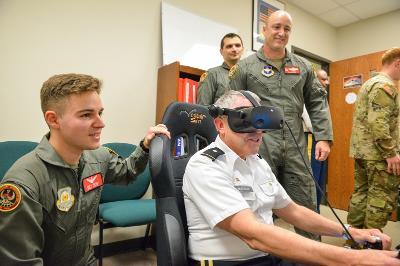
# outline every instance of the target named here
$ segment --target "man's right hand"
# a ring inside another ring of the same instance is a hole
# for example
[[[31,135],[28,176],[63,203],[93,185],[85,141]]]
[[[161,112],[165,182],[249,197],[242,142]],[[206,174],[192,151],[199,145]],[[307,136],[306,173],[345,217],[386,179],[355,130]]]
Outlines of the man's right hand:
[[[400,175],[400,156],[398,155],[395,156],[390,158],[386,158],[386,161],[388,165],[387,172],[388,172],[395,175]]]

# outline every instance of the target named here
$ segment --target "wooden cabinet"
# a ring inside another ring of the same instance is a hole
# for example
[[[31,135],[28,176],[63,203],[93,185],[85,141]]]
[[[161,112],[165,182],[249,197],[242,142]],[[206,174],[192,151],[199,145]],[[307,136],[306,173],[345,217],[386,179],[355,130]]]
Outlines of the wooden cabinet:
[[[173,101],[177,101],[178,97],[178,83],[179,78],[188,78],[199,82],[200,77],[205,71],[200,69],[182,65],[181,66],[179,62],[175,62],[168,65],[163,66],[158,69],[157,93],[156,116],[156,123],[160,123],[165,110],[168,105]]]

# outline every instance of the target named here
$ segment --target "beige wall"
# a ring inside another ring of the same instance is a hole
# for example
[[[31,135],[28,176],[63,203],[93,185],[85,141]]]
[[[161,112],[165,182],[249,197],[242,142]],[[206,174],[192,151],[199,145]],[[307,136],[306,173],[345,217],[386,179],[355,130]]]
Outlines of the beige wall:
[[[293,29],[290,40],[289,45],[293,45],[304,50],[332,61],[336,59],[336,29],[323,21],[292,5],[286,4],[286,10],[292,15],[293,23]]]
[[[161,0],[72,0],[68,1],[54,0],[27,1],[23,0],[0,0],[0,141],[11,140],[31,140],[38,141],[47,130],[40,111],[39,92],[42,82],[53,74],[75,72],[91,74],[102,79],[104,84],[102,96],[105,109],[104,117],[106,124],[102,138],[103,142],[118,141],[136,143],[144,136],[146,129],[154,123],[155,115],[157,70],[161,63]],[[293,15],[294,29],[290,44],[331,60],[347,57],[383,49],[400,43],[400,35],[393,35],[395,25],[399,25],[400,11],[373,19],[367,22],[339,29],[339,33],[332,27],[294,6],[286,5],[286,9]],[[252,11],[252,0],[166,0],[171,4],[196,14],[238,29],[243,39],[245,47],[251,51]],[[119,239],[128,237],[125,232],[137,234],[137,230],[107,231]],[[384,32],[391,26],[392,32]],[[206,29],[198,34],[206,34]]]
[[[0,133],[0,141],[9,140],[39,140],[47,130],[40,111],[39,92],[42,82],[55,73],[81,72],[94,75],[102,79],[104,84],[102,96],[105,109],[104,116],[106,127],[103,132],[103,142],[120,141],[137,143],[144,135],[147,128],[153,124],[155,119],[156,80],[157,70],[161,63],[161,36],[160,1],[102,0],[73,0],[69,1],[49,0],[31,1],[17,0],[9,1],[0,1],[0,111],[2,118]]]
[[[0,125],[0,141],[9,140],[39,140],[47,130],[42,118],[39,106],[39,89],[44,80],[55,73],[76,72],[92,74],[102,79],[104,83],[102,96],[105,108],[106,127],[103,132],[103,142],[120,141],[137,143],[143,136],[147,128],[154,123],[156,97],[157,70],[161,63],[161,0],[121,0],[111,1],[107,0],[65,1],[42,0],[38,1],[6,0],[0,2],[0,111],[2,118]],[[400,36],[395,25],[400,25],[400,10],[345,27],[336,29],[296,7],[286,3],[286,8],[293,16],[294,28],[289,45],[293,45],[333,61],[385,49],[400,44]],[[238,29],[242,37],[246,48],[251,51],[252,0],[231,1],[225,0],[167,0],[167,2],[185,10]]]
[[[340,60],[361,55],[367,54],[384,50],[395,46],[400,47],[400,10],[398,10],[393,12],[367,19],[360,22],[339,28],[337,32],[337,60]]]

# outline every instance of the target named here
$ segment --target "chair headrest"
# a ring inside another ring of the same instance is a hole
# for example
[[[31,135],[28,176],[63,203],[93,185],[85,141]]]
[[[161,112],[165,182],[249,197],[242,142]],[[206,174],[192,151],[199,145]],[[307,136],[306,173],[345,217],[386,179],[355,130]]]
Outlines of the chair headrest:
[[[171,134],[171,138],[175,138],[174,137],[184,133],[190,136],[196,134],[205,137],[205,138],[213,141],[216,137],[217,133],[214,125],[213,120],[208,111],[207,107],[201,105],[178,102],[172,102],[167,108],[162,119],[162,123],[166,125]]]

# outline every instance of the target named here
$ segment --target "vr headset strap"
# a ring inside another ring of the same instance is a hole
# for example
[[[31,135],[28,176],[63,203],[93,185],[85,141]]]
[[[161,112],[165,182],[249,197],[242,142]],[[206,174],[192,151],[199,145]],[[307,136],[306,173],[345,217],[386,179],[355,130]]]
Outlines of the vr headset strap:
[[[254,107],[260,106],[260,105],[249,92],[244,90],[240,90],[239,92],[244,96],[251,102]]]

